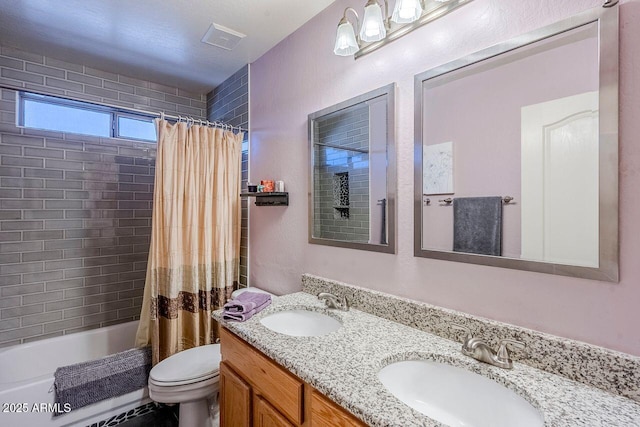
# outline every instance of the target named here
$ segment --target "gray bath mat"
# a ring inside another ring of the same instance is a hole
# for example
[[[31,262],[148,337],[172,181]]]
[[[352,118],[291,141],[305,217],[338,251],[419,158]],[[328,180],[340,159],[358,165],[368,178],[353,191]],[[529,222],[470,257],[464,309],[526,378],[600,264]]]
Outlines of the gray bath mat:
[[[54,415],[64,414],[65,408],[72,410],[107,399],[123,395],[146,386],[151,368],[151,351],[150,347],[126,350],[126,351],[95,360],[58,368],[54,375],[55,400],[60,411]]]

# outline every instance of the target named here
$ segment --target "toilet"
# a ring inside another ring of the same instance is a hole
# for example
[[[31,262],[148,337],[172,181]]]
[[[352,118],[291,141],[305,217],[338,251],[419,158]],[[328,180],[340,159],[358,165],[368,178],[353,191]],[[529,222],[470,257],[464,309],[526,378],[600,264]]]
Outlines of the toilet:
[[[189,349],[175,354],[159,363],[151,369],[148,382],[149,397],[156,402],[168,404],[180,404],[179,417],[179,427],[215,427],[219,425],[217,401],[219,388],[219,366],[221,359],[220,344],[210,344]],[[233,292],[232,298],[236,298],[240,294],[247,291],[273,294],[253,287],[240,289]]]

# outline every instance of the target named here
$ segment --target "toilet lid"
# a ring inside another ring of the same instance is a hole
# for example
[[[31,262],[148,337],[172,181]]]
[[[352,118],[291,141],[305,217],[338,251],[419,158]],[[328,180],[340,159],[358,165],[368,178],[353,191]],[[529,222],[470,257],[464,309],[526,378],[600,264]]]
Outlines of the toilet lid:
[[[150,372],[150,377],[153,381],[169,383],[182,382],[212,376],[218,372],[221,359],[220,348],[220,344],[211,344],[197,347],[177,353],[157,364]]]

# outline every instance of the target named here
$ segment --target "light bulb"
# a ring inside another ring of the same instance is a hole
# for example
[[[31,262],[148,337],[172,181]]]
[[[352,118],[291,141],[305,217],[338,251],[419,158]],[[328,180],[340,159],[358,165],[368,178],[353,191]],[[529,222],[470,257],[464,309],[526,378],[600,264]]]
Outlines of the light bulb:
[[[397,0],[394,9],[391,20],[399,24],[411,23],[419,19],[422,14],[423,10],[420,0]]]
[[[378,3],[369,3],[365,8],[363,22],[360,34],[361,39],[366,42],[374,42],[382,40],[386,37],[386,30],[382,15],[382,11]]]
[[[347,56],[355,54],[359,49],[352,24],[344,19],[339,25],[337,29],[335,46],[334,47],[334,54],[341,56]]]

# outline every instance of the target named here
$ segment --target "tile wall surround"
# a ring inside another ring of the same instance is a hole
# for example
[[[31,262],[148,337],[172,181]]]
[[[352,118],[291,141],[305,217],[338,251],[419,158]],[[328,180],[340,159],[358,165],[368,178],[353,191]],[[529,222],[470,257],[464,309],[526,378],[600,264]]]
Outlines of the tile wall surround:
[[[0,346],[6,346],[137,319],[140,310],[150,235],[155,157],[155,143],[41,131],[16,127],[16,91],[0,88]],[[206,95],[186,92],[180,89],[98,70],[6,47],[0,47],[0,84],[81,100],[152,111],[183,114],[204,119],[206,112]]]
[[[245,129],[249,128],[248,106],[249,88],[249,65],[245,65],[230,77],[207,94],[207,121],[222,121]],[[249,200],[244,197],[241,201],[241,226],[240,285],[244,287],[248,286],[248,220],[249,210],[248,206]],[[248,132],[245,132],[242,156],[242,167],[241,188],[246,191],[249,174],[249,157],[247,141],[249,137]]]
[[[514,360],[544,371],[559,375],[640,402],[640,357],[615,351],[578,341],[568,339],[432,305],[308,274],[302,274],[302,290],[313,295],[323,292],[329,292],[341,296],[346,296],[353,308],[448,339],[461,342],[462,332],[451,329],[451,324],[455,323],[468,327],[474,336],[482,338],[495,349],[499,340],[505,338],[520,340],[526,344],[525,351],[515,349],[510,352]]]

